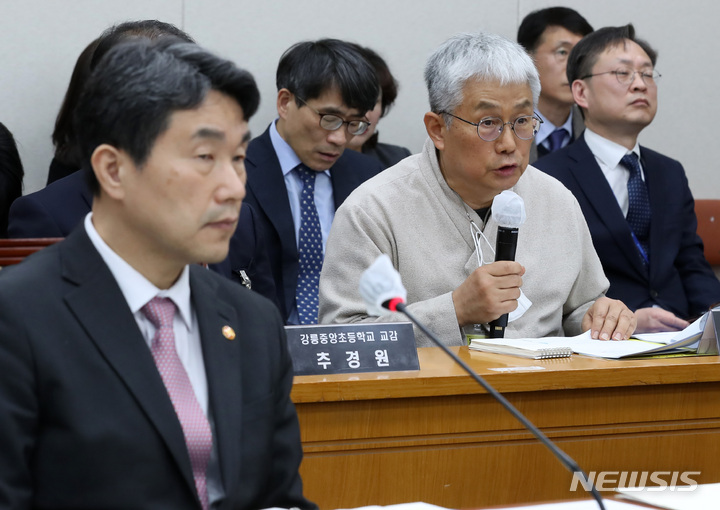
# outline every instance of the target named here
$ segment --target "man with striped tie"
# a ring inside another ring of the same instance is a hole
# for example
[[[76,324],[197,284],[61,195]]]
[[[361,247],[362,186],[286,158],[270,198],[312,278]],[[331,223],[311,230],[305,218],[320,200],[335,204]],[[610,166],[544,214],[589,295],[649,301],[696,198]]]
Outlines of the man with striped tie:
[[[590,229],[594,245],[610,283],[608,296],[621,300],[636,312],[639,332],[672,331],[686,327],[689,319],[706,311],[708,306],[720,300],[720,284],[703,256],[703,245],[696,233],[697,220],[694,211],[694,202],[683,167],[678,162],[638,144],[638,135],[652,121],[656,112],[659,73],[655,69],[657,55],[647,42],[636,38],[633,25],[601,28],[582,39],[571,52],[566,70],[575,101],[582,110],[586,126],[583,136],[568,147],[540,159],[534,165],[562,181],[576,196]]]

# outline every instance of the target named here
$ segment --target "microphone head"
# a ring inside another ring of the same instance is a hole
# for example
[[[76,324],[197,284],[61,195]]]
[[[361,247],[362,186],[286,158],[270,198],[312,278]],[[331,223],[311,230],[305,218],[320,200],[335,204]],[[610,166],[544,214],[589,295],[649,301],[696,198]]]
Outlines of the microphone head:
[[[388,255],[382,254],[362,273],[359,283],[359,291],[366,304],[368,313],[374,316],[379,316],[385,314],[383,304],[395,298],[401,298],[404,303],[407,296],[407,292],[402,283],[400,275],[394,267]]]
[[[525,208],[523,199],[513,191],[505,190],[494,198],[492,205],[492,216],[500,227],[517,228],[525,222],[526,218]]]

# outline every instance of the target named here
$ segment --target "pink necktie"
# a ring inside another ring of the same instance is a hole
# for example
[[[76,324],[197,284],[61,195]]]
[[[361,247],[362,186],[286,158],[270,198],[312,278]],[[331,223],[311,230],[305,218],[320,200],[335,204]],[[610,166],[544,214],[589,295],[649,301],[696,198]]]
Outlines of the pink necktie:
[[[207,510],[209,506],[206,482],[206,472],[212,449],[212,435],[209,423],[198,402],[186,371],[176,352],[173,324],[176,307],[172,299],[155,297],[144,306],[141,310],[155,327],[156,331],[152,341],[151,351],[157,367],[169,395],[183,431],[191,462],[195,484],[203,509]]]

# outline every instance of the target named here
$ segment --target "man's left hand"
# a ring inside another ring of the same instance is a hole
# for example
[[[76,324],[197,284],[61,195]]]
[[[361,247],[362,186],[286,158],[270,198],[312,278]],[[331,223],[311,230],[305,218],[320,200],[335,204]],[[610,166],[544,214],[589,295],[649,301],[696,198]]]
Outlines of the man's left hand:
[[[627,340],[635,330],[637,323],[635,315],[623,302],[605,297],[601,297],[594,302],[583,318],[582,323],[582,328],[584,331],[590,329],[592,338],[603,340]]]

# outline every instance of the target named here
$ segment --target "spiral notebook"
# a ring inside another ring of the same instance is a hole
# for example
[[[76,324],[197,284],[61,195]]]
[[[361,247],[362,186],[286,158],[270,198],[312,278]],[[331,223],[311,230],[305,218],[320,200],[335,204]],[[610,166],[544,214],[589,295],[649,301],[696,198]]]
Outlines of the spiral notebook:
[[[570,357],[573,351],[570,347],[549,345],[543,343],[541,339],[534,340],[522,339],[510,339],[470,338],[469,349],[500,354],[508,354],[533,359],[561,358]]]

